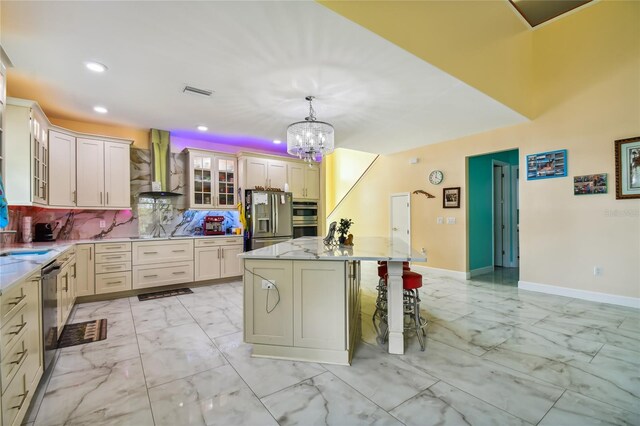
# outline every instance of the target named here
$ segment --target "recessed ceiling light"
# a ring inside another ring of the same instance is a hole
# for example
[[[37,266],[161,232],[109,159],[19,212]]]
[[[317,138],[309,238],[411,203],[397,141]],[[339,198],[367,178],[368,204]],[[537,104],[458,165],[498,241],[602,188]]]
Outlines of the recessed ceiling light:
[[[107,70],[107,67],[103,64],[96,62],[91,62],[85,62],[85,64],[86,68],[92,71],[97,73],[101,73]]]
[[[199,125],[198,127],[197,125],[197,129],[200,131],[204,132],[208,130],[208,127],[203,125]]]
[[[280,144],[283,142],[280,140],[276,139],[272,141],[274,142],[272,143],[276,144]]]
[[[95,112],[102,114],[106,114],[108,112],[107,108],[106,108],[102,106],[96,106],[93,108]]]

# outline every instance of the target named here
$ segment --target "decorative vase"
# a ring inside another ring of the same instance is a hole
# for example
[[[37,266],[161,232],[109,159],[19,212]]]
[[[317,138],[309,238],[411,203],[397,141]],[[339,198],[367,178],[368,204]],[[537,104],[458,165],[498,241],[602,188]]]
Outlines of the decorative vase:
[[[340,235],[342,236],[339,236],[338,240],[339,244],[344,244],[346,240],[346,237],[344,235]]]

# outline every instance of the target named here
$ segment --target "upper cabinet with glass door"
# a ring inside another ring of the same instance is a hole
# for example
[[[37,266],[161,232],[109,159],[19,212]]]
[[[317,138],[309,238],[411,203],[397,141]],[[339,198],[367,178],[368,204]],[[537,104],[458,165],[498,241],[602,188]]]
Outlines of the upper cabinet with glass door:
[[[189,208],[196,209],[235,208],[236,175],[237,163],[235,157],[209,151],[186,148],[189,167]]]

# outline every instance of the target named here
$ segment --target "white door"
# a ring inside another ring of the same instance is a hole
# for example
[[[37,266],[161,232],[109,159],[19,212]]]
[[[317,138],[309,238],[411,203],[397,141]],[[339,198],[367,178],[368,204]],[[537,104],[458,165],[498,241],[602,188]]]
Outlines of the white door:
[[[511,173],[509,164],[494,161],[493,172],[494,179],[493,192],[494,239],[494,266],[510,267],[511,243],[511,224],[510,179]]]
[[[98,207],[103,206],[105,202],[104,185],[104,149],[103,142],[97,140],[81,138],[77,138],[76,146],[77,158],[76,177],[77,175],[77,206],[82,207]]]
[[[104,142],[104,173],[105,197],[105,206],[112,207],[130,207],[130,148],[128,144],[112,142]]]
[[[410,246],[411,241],[410,228],[410,193],[400,193],[391,195],[391,232],[390,234],[392,241],[401,241]]]
[[[75,137],[60,132],[50,131],[49,136],[49,204],[53,206],[70,207],[75,207],[76,203],[76,144]]]
[[[246,178],[245,189],[253,189],[258,186],[263,187],[268,186],[267,179],[267,160],[258,158],[246,158]]]
[[[313,200],[318,200],[320,197],[320,171],[318,166],[313,165],[305,167],[305,198]]]
[[[512,247],[513,257],[511,261],[511,266],[515,267],[519,267],[519,166],[515,166],[511,165],[511,183],[512,203],[511,212]]]
[[[282,161],[272,160],[268,160],[268,186],[272,188],[279,188],[284,190],[284,185],[287,180],[287,164]]]
[[[288,179],[289,189],[292,193],[294,199],[304,199],[305,185],[304,165],[297,163],[289,163],[288,166]]]

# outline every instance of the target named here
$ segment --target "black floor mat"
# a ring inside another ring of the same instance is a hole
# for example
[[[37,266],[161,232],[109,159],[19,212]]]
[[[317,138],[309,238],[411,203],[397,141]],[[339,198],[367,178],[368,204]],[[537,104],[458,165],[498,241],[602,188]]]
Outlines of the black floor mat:
[[[58,348],[62,348],[99,341],[107,338],[107,319],[99,319],[85,322],[65,325],[58,341]]]
[[[145,293],[138,295],[139,301],[143,301],[156,299],[161,298],[193,293],[191,289],[187,288],[180,288],[178,289],[168,290],[156,292],[149,293]]]

